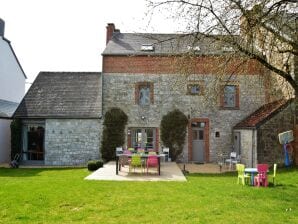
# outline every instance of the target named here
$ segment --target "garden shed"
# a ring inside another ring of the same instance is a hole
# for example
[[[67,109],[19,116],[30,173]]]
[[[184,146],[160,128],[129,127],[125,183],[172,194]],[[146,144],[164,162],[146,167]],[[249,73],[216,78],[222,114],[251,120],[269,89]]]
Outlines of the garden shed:
[[[278,134],[285,131],[293,130],[294,110],[294,104],[292,104],[293,100],[289,99],[290,100],[280,100],[269,103],[261,107],[249,116],[234,126],[234,133],[239,133],[240,139],[240,146],[241,162],[247,166],[251,167],[255,167],[257,163],[266,163],[271,164],[275,163],[282,164],[284,159],[282,147],[278,140]]]

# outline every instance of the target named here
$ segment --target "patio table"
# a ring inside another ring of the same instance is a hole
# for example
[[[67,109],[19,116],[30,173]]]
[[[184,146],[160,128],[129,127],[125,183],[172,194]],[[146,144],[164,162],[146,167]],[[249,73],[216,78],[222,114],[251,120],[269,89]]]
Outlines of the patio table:
[[[251,177],[251,185],[254,186],[254,176],[257,172],[258,174],[257,168],[245,168],[244,172],[246,173],[250,173]]]
[[[119,170],[120,172],[121,166],[119,164],[119,157],[124,156],[128,156],[126,157],[131,158],[132,156],[132,154],[117,154],[116,157],[116,175],[118,175]],[[162,155],[154,155],[157,156],[158,160],[158,175],[160,175],[160,157],[164,156]],[[149,156],[152,156],[148,154],[141,154],[141,158],[144,159],[145,159],[145,161],[147,160]]]

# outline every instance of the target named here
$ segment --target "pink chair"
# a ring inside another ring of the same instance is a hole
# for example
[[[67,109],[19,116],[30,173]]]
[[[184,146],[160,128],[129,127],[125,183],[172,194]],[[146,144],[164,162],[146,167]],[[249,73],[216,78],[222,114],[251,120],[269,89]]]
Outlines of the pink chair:
[[[263,186],[266,187],[268,186],[268,179],[267,174],[268,168],[268,164],[257,164],[257,167],[258,175],[254,177],[254,185],[260,187],[261,184]]]
[[[149,167],[156,167],[157,169],[157,173],[158,171],[159,165],[158,161],[158,157],[155,155],[148,155],[147,162],[147,173],[148,175],[148,171]]]

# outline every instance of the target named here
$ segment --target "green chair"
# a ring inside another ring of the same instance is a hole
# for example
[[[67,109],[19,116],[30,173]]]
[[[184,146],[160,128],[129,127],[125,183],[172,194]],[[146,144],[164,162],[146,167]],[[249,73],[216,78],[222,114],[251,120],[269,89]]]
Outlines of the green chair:
[[[273,173],[273,175],[270,175],[269,178],[271,179],[272,177],[273,184],[275,187],[276,183],[276,174],[277,164],[274,164]]]
[[[138,167],[139,167],[141,168],[141,172],[143,172],[143,163],[141,159],[141,156],[138,154],[133,154],[131,158],[129,169],[129,172],[131,172],[132,168],[134,168],[134,172],[135,172],[135,168]]]
[[[237,181],[238,185],[240,182],[240,178],[242,183],[244,186],[247,181],[245,180],[249,180],[248,181],[249,184],[250,176],[246,174],[245,175],[244,169],[245,171],[245,165],[243,164],[236,164],[236,168],[238,172],[238,177]]]

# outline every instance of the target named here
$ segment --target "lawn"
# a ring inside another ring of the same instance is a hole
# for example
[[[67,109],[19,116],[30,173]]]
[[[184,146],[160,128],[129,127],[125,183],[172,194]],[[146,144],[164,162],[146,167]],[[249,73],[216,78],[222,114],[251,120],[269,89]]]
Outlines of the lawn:
[[[188,182],[124,182],[102,181],[87,181],[83,179],[90,173],[85,169],[10,169],[0,168],[0,223],[140,223],[253,223],[298,223],[298,169],[278,169],[277,179],[278,183],[277,187],[259,188],[236,185],[236,173],[220,174],[195,174],[187,176]]]

